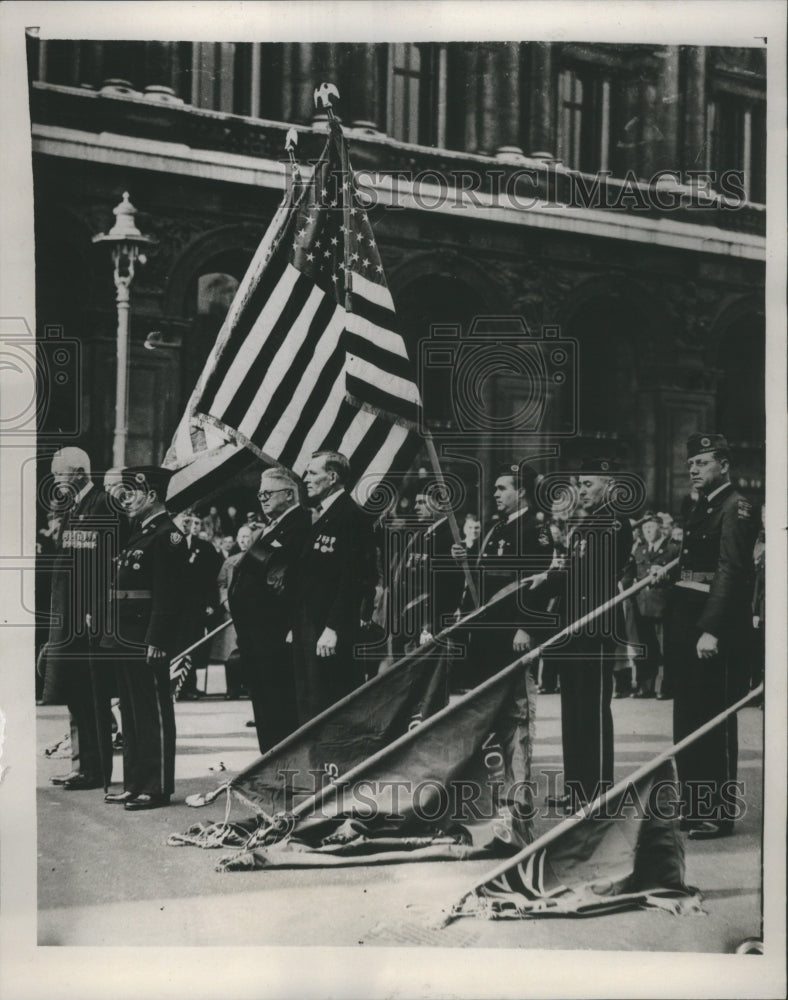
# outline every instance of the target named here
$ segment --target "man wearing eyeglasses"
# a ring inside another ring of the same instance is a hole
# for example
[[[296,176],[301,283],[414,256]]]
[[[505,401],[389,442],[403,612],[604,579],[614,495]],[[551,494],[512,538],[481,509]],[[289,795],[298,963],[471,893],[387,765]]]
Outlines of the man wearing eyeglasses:
[[[300,504],[298,481],[287,470],[275,468],[264,471],[261,477],[258,499],[267,524],[256,532],[252,542],[235,567],[228,593],[228,601],[236,632],[244,682],[250,694],[260,753],[274,746],[295,729],[298,723],[290,646],[286,641],[291,617],[286,586],[292,583],[288,578],[294,571],[310,529],[310,515]]]

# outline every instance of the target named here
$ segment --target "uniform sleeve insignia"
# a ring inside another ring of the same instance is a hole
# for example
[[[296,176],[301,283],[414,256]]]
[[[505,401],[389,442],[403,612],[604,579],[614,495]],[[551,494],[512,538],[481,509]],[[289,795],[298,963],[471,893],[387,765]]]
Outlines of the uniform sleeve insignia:
[[[744,520],[749,520],[752,515],[752,506],[746,499],[738,499],[738,518]]]
[[[184,536],[178,531],[174,531],[170,533],[169,539],[172,546],[176,546],[182,541]]]

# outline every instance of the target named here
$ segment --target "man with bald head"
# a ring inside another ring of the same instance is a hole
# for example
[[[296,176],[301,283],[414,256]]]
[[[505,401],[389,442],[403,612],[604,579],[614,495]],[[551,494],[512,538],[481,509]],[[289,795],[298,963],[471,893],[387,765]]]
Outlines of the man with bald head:
[[[118,550],[119,515],[113,509],[104,490],[92,483],[90,457],[79,447],[65,447],[54,454],[51,465],[56,508],[63,513],[52,574],[50,623],[48,637],[39,662],[46,665],[44,704],[67,704],[70,715],[72,769],[69,774],[52,778],[52,782],[67,790],[83,790],[108,786],[111,780],[112,751],[109,667],[99,653],[98,642],[102,626],[113,552]]]

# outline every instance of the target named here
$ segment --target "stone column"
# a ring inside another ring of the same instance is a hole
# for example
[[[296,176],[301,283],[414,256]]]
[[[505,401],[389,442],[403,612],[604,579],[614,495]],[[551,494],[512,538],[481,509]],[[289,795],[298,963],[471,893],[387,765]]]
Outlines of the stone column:
[[[478,133],[480,150],[488,154],[494,154],[502,150],[507,153],[523,154],[520,145],[520,99],[519,42],[486,43],[479,49],[479,112]]]
[[[555,144],[553,76],[553,43],[547,42],[531,43],[531,72],[530,123],[528,149],[529,155],[543,155],[547,157],[555,156]]]
[[[286,90],[287,106],[283,112],[286,120],[301,123],[308,123],[312,121],[314,110],[313,94],[314,88],[313,78],[314,72],[314,52],[315,46],[311,43],[292,43],[285,46],[284,61],[284,76],[289,79],[289,85]]]
[[[464,84],[465,112],[464,149],[470,152],[477,152],[481,146],[482,140],[480,127],[479,98],[479,72],[481,59],[478,45],[469,43],[463,46],[462,57],[462,80]]]
[[[704,170],[706,165],[706,50],[702,47],[688,47],[685,53],[686,71],[684,90],[686,97],[684,116],[684,141],[681,160],[684,169]]]
[[[371,43],[362,43],[352,45],[341,69],[341,105],[345,112],[343,118],[348,121],[352,127],[363,128],[379,131],[384,130],[384,117],[380,103],[378,45]]]
[[[679,46],[664,46],[659,81],[662,105],[661,128],[663,138],[661,154],[657,169],[675,170],[680,168],[678,143],[679,129],[680,88],[679,73]]]

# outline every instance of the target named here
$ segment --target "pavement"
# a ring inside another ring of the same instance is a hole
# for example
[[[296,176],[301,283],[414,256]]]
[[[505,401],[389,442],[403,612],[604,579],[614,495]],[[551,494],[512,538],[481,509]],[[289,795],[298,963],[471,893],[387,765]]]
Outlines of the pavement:
[[[168,835],[198,822],[224,818],[225,797],[200,810],[185,806],[185,796],[214,788],[257,758],[255,732],[244,725],[251,716],[250,702],[215,695],[177,704],[176,794],[169,808],[129,814],[119,806],[104,804],[102,790],[68,792],[49,784],[50,776],[70,771],[70,760],[45,757],[40,753],[68,730],[67,711],[59,706],[37,708],[38,945],[212,945],[426,946],[452,948],[584,949],[729,954],[745,939],[760,936],[763,749],[763,712],[757,707],[740,711],[739,779],[745,782],[746,813],[730,839],[686,844],[686,882],[702,889],[704,914],[679,917],[647,910],[593,917],[514,921],[463,918],[440,930],[433,919],[439,908],[455,901],[475,880],[493,867],[491,861],[429,862],[340,868],[217,873],[214,864],[229,851],[165,846]],[[670,745],[672,702],[623,699],[614,701],[617,781]],[[559,696],[539,695],[533,768],[555,771],[561,767]],[[115,754],[114,788],[121,788],[122,756]],[[233,805],[233,819],[246,816],[243,806]],[[537,833],[557,819],[540,818]]]

